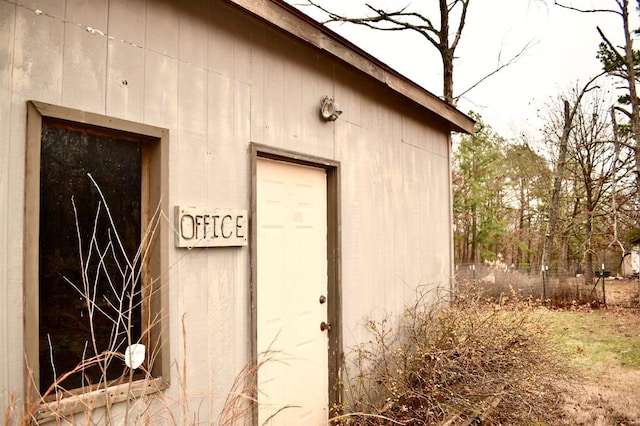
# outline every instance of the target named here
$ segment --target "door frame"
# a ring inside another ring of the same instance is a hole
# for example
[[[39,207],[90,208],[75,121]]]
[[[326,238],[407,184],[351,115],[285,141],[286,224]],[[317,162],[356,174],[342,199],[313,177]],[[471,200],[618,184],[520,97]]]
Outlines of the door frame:
[[[314,156],[255,143],[250,143],[251,192],[250,237],[249,243],[250,249],[251,277],[251,354],[255,361],[257,357],[257,334],[258,330],[257,317],[257,229],[256,225],[257,201],[257,158],[275,160],[297,165],[311,166],[325,170],[327,182],[327,210],[326,214],[327,224],[327,321],[333,326],[328,336],[328,384],[329,418],[339,414],[334,407],[341,407],[342,397],[342,388],[340,384],[341,366],[343,356],[342,343],[341,310],[341,249],[340,226],[340,162]],[[253,416],[253,423],[257,426],[258,418],[258,406],[254,403]],[[257,401],[257,376],[256,387],[255,401]]]

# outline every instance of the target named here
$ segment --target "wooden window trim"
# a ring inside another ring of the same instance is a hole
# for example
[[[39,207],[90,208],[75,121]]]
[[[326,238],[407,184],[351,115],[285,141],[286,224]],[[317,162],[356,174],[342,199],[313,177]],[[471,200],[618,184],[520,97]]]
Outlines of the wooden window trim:
[[[76,413],[80,413],[100,407],[110,406],[128,399],[135,399],[153,393],[159,392],[167,388],[167,382],[162,378],[155,378],[148,380],[140,380],[129,383],[125,383],[84,393],[76,397],[67,398],[63,398],[57,401],[38,404],[34,414],[35,419],[40,423],[44,423],[57,420],[68,417]]]
[[[84,393],[76,397],[44,403],[36,392],[28,392],[39,387],[39,358],[38,354],[39,314],[39,254],[40,154],[42,126],[43,119],[56,119],[93,127],[98,131],[104,130],[125,137],[133,135],[143,143],[142,179],[147,188],[143,193],[141,212],[142,220],[141,228],[143,239],[156,209],[168,213],[168,171],[169,131],[162,128],[35,101],[27,101],[25,196],[24,227],[24,279],[23,283],[24,307],[25,388],[27,392],[25,399],[29,407],[38,406],[34,411],[39,416],[36,420],[44,420],[48,417],[63,416],[121,401],[168,388],[170,367],[168,338],[169,334],[168,324],[169,296],[167,281],[169,241],[169,230],[163,226],[158,226],[151,245],[149,259],[143,272],[144,288],[150,298],[149,310],[160,315],[150,335],[148,353],[154,356],[151,374],[153,379],[145,379]],[[142,311],[143,322],[149,312]]]

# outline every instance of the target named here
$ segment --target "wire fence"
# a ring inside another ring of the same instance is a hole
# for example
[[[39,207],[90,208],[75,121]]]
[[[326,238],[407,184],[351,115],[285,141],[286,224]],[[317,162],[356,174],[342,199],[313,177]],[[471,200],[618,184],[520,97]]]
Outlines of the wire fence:
[[[474,283],[486,297],[499,297],[516,293],[521,297],[537,299],[546,301],[550,300],[556,303],[572,303],[578,301],[598,301],[606,304],[605,279],[608,275],[607,271],[594,271],[594,279],[592,283],[585,283],[584,277],[574,269],[570,270],[566,268],[544,268],[540,265],[529,264],[509,265],[501,263],[483,263],[479,264],[455,264],[455,277],[457,283]]]
[[[579,266],[561,267],[555,265],[550,267],[548,266],[543,269],[541,264],[526,263],[512,264],[508,265],[500,262],[484,262],[482,263],[464,263],[455,265],[456,274],[464,278],[481,278],[495,271],[509,272],[532,276],[541,277],[543,270],[549,277],[566,278],[570,278],[582,275],[582,271]]]

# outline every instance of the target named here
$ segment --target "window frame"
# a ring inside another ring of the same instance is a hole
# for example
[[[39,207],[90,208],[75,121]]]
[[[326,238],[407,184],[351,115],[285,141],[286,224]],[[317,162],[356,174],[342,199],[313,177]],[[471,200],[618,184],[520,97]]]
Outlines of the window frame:
[[[140,140],[142,148],[142,167],[141,234],[143,242],[155,211],[168,212],[168,158],[169,130],[162,128],[83,111],[35,101],[27,101],[24,232],[24,315],[25,389],[39,389],[39,236],[41,135],[43,119],[49,118],[65,120],[78,125],[97,126],[115,134],[128,134]],[[148,354],[156,354],[151,371],[152,380],[145,379],[110,387],[82,393],[49,403],[40,400],[38,392],[27,392],[25,399],[30,406],[39,405],[37,420],[46,420],[48,416],[73,414],[91,408],[107,405],[167,388],[169,384],[168,303],[169,299],[167,284],[169,233],[166,226],[157,226],[150,248],[150,254],[141,274],[143,293],[148,295],[147,312],[143,306],[143,319],[148,312],[160,315],[150,334]]]

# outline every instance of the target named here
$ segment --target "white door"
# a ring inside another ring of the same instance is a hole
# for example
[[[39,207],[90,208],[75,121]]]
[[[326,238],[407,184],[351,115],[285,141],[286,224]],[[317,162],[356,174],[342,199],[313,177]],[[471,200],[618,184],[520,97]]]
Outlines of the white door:
[[[327,201],[326,170],[263,159],[257,159],[257,213],[257,354],[267,351],[272,359],[258,369],[258,424],[281,425],[326,425],[328,416],[328,331],[321,330],[321,322],[327,322]],[[266,421],[276,412],[272,420]]]

